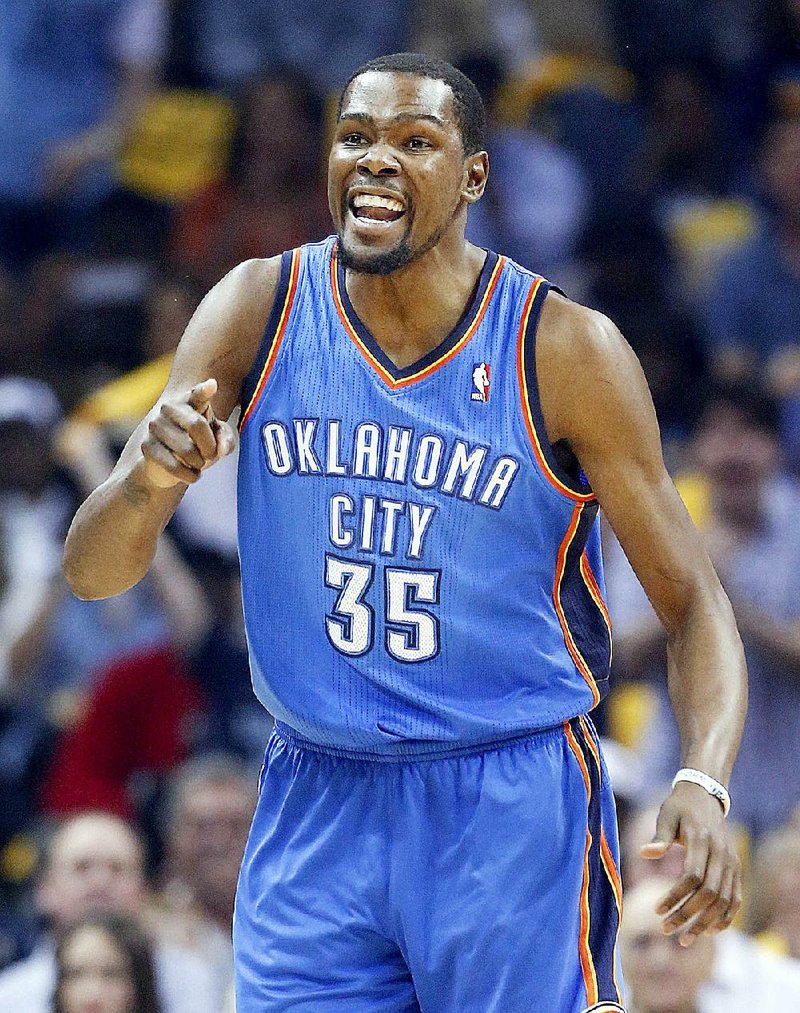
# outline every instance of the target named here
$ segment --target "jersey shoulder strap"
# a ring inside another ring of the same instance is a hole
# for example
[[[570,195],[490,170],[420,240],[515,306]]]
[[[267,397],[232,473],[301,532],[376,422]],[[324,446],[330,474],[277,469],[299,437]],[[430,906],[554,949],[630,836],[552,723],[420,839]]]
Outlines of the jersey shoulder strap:
[[[582,472],[576,476],[567,471],[558,458],[557,454],[548,437],[541,407],[536,359],[536,349],[537,335],[543,306],[549,292],[553,290],[564,296],[563,291],[539,276],[534,276],[524,303],[519,330],[517,366],[523,417],[535,457],[546,479],[561,493],[571,499],[581,502],[591,501],[596,498]]]
[[[282,253],[279,279],[274,301],[254,363],[243,383],[240,400],[242,408],[239,426],[240,430],[253,413],[268,379],[282,342],[293,303],[296,297],[300,263],[300,248]]]

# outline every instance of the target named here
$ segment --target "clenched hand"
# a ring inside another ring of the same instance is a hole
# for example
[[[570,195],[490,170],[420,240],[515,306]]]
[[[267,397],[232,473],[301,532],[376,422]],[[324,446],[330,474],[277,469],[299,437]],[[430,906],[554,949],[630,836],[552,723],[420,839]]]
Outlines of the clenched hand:
[[[194,386],[186,395],[166,401],[161,405],[158,414],[150,420],[147,435],[140,447],[145,460],[145,474],[149,482],[161,488],[168,488],[181,483],[195,483],[204,469],[232,451],[237,443],[233,429],[226,421],[215,418],[211,401],[217,390],[217,380],[210,378]]]

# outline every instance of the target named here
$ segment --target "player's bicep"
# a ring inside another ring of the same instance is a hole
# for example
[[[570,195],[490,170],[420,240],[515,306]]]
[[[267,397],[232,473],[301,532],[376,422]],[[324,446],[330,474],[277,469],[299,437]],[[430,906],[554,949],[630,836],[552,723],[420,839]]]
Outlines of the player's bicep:
[[[177,348],[169,378],[161,399],[187,390],[209,378],[217,380],[218,390],[214,398],[214,408],[218,417],[227,418],[238,403],[243,382],[255,359],[272,306],[280,274],[280,257],[248,261],[237,266],[208,292],[193,315]]]
[[[594,489],[605,514],[661,620],[669,630],[678,622],[698,589],[718,584],[705,549],[663,463],[659,430],[650,392],[637,358],[612,323],[599,315],[584,311],[577,317],[578,329],[573,331],[567,378],[562,371],[556,426],[559,437],[567,439]]]
[[[219,388],[211,403],[217,418],[227,419],[238,403],[243,382],[255,359],[274,298],[280,274],[280,257],[248,261],[237,266],[209,291],[194,313],[177,347],[167,382],[156,403],[134,430],[123,451],[115,470],[129,468],[141,455],[141,445],[147,434],[150,421],[159,413],[162,403],[171,398],[187,394],[197,385],[208,379],[215,379]]]

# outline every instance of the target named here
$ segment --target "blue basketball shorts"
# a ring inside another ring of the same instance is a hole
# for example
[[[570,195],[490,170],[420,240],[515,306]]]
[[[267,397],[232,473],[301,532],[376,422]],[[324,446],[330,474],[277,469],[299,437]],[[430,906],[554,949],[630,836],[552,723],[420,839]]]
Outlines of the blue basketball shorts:
[[[622,1011],[622,982],[616,947],[621,898],[615,816],[611,788],[590,719],[580,716],[567,723],[520,738],[430,758],[387,760],[299,743],[284,728],[274,732],[268,745],[260,795],[240,875],[234,920],[237,1013],[573,1013]]]

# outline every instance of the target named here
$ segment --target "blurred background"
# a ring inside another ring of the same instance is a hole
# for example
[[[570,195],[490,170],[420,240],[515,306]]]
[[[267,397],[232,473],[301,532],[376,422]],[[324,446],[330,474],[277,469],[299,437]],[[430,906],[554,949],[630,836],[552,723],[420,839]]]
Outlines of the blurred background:
[[[183,328],[205,291],[235,264],[325,237],[330,228],[325,195],[326,147],[337,90],[360,61],[408,48],[449,59],[475,80],[489,108],[492,177],[485,199],[471,211],[469,238],[509,255],[615,319],[641,360],[659,413],[666,461],[734,604],[751,669],[751,704],[742,751],[731,786],[732,814],[746,871],[746,901],[736,929],[683,950],[659,933],[653,900],[680,865],[680,848],[656,865],[637,858],[678,759],[677,733],[666,701],[664,636],[612,533],[606,532],[607,593],[615,631],[614,690],[595,716],[606,744],[620,809],[627,906],[621,939],[633,1013],[701,1013],[800,1010],[800,65],[800,0],[560,0],[381,0],[283,0],[17,0],[0,8],[0,969],[0,1011],[81,1011],[81,989],[100,988],[104,1013],[219,1013],[232,1008],[230,926],[234,889],[270,721],[251,694],[237,580],[233,459],[217,465],[183,500],[148,578],[121,598],[87,604],[72,597],[59,570],[64,533],[78,502],[105,477],[131,429],[157,398]]]

